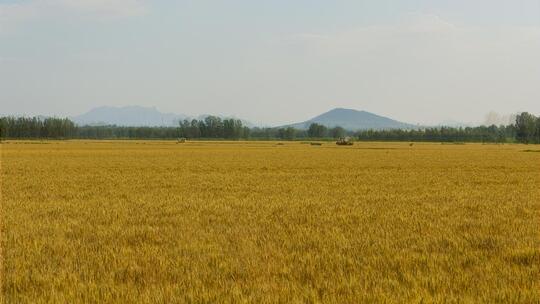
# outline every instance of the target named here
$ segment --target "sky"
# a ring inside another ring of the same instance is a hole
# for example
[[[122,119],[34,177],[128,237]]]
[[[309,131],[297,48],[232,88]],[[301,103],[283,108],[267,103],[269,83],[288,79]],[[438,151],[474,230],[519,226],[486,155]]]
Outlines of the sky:
[[[540,0],[333,0],[212,0],[0,0],[0,114],[74,116],[99,106],[120,106],[135,105],[155,107],[160,111],[192,115],[215,114],[234,116],[262,124],[275,125],[305,120],[336,107],[364,110],[414,124],[435,124],[447,121],[481,123],[489,112],[509,114],[524,110],[540,115]]]

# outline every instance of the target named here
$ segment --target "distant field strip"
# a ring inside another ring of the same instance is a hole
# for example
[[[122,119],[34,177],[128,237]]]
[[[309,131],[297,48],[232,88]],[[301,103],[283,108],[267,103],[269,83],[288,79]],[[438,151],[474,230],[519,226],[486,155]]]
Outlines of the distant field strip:
[[[286,142],[231,142],[75,141],[19,142],[13,141],[0,144],[2,292],[4,303],[405,303],[540,303],[540,153],[522,153],[540,150],[538,146],[465,144],[459,145],[392,143],[357,143],[353,146],[338,147],[333,142],[316,145]]]

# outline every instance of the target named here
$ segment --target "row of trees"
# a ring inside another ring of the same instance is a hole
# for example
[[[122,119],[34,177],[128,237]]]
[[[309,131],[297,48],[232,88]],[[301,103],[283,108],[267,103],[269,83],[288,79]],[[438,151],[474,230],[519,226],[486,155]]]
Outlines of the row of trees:
[[[452,142],[490,142],[501,143],[505,142],[540,143],[540,118],[526,112],[517,115],[514,124],[503,126],[495,126],[497,125],[460,128],[443,127],[435,128],[428,128],[412,130],[403,130],[399,129],[393,130],[367,130],[356,132],[354,136],[360,140],[373,141],[429,141]]]
[[[305,139],[309,138],[314,139],[336,139],[348,135],[352,135],[352,132],[348,132],[341,127],[328,128],[323,125],[312,123],[307,130],[297,129],[292,127],[272,128],[253,128],[249,129],[249,138],[260,139],[279,139],[286,140]]]
[[[515,128],[516,130],[516,138],[519,142],[528,143],[540,143],[540,118],[526,112],[524,112],[516,116]]]
[[[308,137],[313,138],[323,138],[327,137],[336,138],[344,137],[346,134],[346,130],[343,128],[339,126],[332,128],[328,128],[325,126],[320,124],[314,123],[312,123],[309,127],[307,131]]]
[[[78,126],[69,119],[52,118],[0,117],[0,139],[4,138],[23,139],[27,138],[46,139],[67,139],[71,138],[90,139],[174,139],[183,137],[188,138],[214,138],[233,139],[248,138],[250,129],[244,126],[240,120],[230,119],[223,119],[213,116],[209,116],[203,120],[181,121],[179,127],[139,127],[109,126]]]
[[[192,119],[191,121],[187,120],[180,122],[179,131],[179,136],[186,138],[217,138],[232,139],[249,138],[249,128],[244,126],[241,120],[235,119],[222,119],[219,117],[213,116],[209,116],[201,120]]]
[[[515,124],[504,126],[486,126],[459,128],[445,127],[404,130],[399,129],[391,130],[365,130],[352,133],[340,127],[329,128],[319,124],[311,124],[307,130],[301,130],[290,127],[278,128],[249,128],[243,125],[240,120],[232,119],[223,119],[213,116],[209,116],[201,120],[185,120],[179,123],[179,127],[132,127],[110,126],[78,126],[68,119],[52,118],[44,118],[6,117],[0,118],[0,138],[11,138],[15,139],[34,138],[67,139],[73,138],[88,139],[174,139],[178,138],[199,139],[277,139],[284,140],[307,139],[326,139],[343,137],[347,135],[352,136],[359,140],[370,141],[428,141],[451,142],[509,142],[540,143],[540,118],[525,112],[517,115]]]
[[[513,125],[505,126],[497,126],[493,125],[488,127],[486,126],[459,128],[443,127],[406,130],[397,129],[393,130],[366,130],[355,133],[355,137],[364,141],[425,141],[448,142],[486,142],[501,143],[514,141],[515,135],[515,128]]]
[[[134,127],[102,126],[78,126],[70,120],[65,118],[41,118],[35,117],[31,118],[23,117],[0,117],[0,139],[4,138],[23,139],[71,139],[75,138],[86,139],[103,139],[126,138],[178,138],[178,128]]]
[[[77,133],[78,128],[71,120],[64,118],[65,119],[53,118],[44,118],[44,119],[36,117],[31,118],[23,117],[0,117],[0,138],[73,138]]]
[[[84,139],[176,139],[179,135],[178,129],[173,127],[133,127],[111,126],[83,126],[77,128],[77,132],[75,138]]]

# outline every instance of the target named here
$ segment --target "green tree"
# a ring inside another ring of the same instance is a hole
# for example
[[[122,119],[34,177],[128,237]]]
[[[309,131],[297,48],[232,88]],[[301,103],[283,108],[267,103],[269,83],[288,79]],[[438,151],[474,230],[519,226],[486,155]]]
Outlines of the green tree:
[[[537,118],[533,115],[527,112],[524,112],[516,116],[516,124],[515,122],[516,130],[516,139],[523,143],[531,143],[535,141],[535,135],[537,127]]]
[[[320,124],[314,123],[313,123],[309,126],[308,131],[308,136],[311,138],[321,138],[326,137],[327,133],[327,129],[326,126]]]
[[[330,129],[329,132],[330,136],[335,139],[345,137],[346,133],[345,129],[339,126],[337,126],[335,127]]]

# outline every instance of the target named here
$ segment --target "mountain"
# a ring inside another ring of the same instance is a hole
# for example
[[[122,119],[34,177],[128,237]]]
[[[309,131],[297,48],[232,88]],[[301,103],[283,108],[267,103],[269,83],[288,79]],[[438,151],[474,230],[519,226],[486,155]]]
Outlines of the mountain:
[[[376,130],[387,129],[412,129],[417,128],[417,126],[401,122],[385,117],[364,111],[360,111],[351,109],[337,108],[322,114],[307,121],[286,126],[301,129],[307,129],[311,123],[316,123],[330,127],[340,126],[348,130],[363,130],[372,129]]]
[[[177,126],[180,120],[191,119],[203,120],[210,115],[205,114],[194,117],[182,114],[164,113],[160,112],[154,107],[131,106],[121,107],[102,106],[91,110],[79,116],[72,117],[72,120],[79,125],[106,125],[129,126]],[[251,122],[241,119],[242,123],[246,126],[251,127],[255,125]],[[237,118],[227,116],[213,115],[222,119]]]
[[[154,107],[129,106],[123,107],[114,107],[105,106],[101,107],[95,108],[88,112],[78,116],[73,117],[74,122],[80,125],[107,125],[130,126],[168,126],[177,125],[179,120],[186,118],[188,116],[169,113],[161,113]]]

